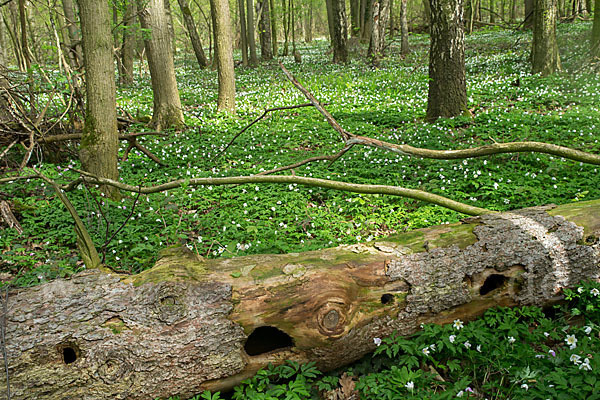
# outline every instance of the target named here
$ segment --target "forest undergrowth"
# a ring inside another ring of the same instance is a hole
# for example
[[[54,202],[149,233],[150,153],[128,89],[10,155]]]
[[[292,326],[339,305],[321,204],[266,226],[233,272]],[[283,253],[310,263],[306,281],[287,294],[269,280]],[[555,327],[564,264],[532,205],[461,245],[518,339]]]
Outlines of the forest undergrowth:
[[[364,61],[364,48],[354,54],[349,65],[331,65],[326,41],[298,45],[304,62],[296,65],[291,57],[281,59],[299,81],[319,99],[347,131],[397,143],[432,149],[460,149],[497,142],[543,141],[600,154],[600,76],[588,59],[587,40],[592,27],[588,21],[559,25],[559,42],[564,71],[546,79],[531,74],[529,59],[531,33],[496,30],[479,31],[467,37],[466,50],[468,106],[473,116],[426,122],[428,35],[411,35],[411,53],[403,59],[395,42],[388,48],[388,55],[377,68]],[[344,389],[358,391],[362,398],[479,398],[584,399],[600,398],[597,373],[600,369],[598,326],[598,285],[585,284],[580,291],[569,292],[570,301],[551,311],[534,308],[489,310],[483,318],[467,324],[459,320],[448,326],[427,326],[413,338],[383,338],[377,351],[349,369],[324,376],[313,367],[289,364],[264,370],[228,395],[238,399],[305,399]],[[152,266],[161,248],[182,243],[203,257],[230,257],[249,254],[299,252],[344,244],[370,242],[390,234],[432,225],[457,222],[465,215],[415,200],[377,195],[362,195],[299,185],[259,185],[184,187],[157,194],[140,196],[125,194],[120,202],[111,201],[85,185],[67,194],[98,245],[116,234],[103,250],[108,265],[121,272],[136,273]],[[177,60],[177,78],[188,128],[165,137],[145,137],[138,140],[163,161],[162,166],[133,150],[119,165],[120,180],[131,185],[148,185],[195,177],[251,175],[315,156],[334,154],[344,148],[340,138],[315,109],[310,107],[274,112],[239,136],[224,153],[220,154],[233,137],[267,108],[301,104],[307,101],[285,78],[276,63],[252,69],[236,68],[237,116],[216,113],[217,72],[198,70],[190,54]],[[477,206],[498,211],[600,198],[597,168],[543,154],[502,154],[484,158],[449,161],[423,159],[357,146],[335,162],[317,162],[294,169],[296,175],[360,183],[394,185],[424,190]],[[24,287],[71,275],[84,267],[77,253],[72,219],[50,186],[33,179],[2,186],[3,195],[11,200],[24,231],[21,236],[13,229],[0,230],[0,269],[4,283]],[[118,89],[118,108],[138,118],[152,113],[152,94],[148,72],[136,67],[136,84]],[[42,151],[33,156],[35,169],[63,184],[79,176],[68,168],[80,168],[75,146],[65,146],[61,160],[52,163]],[[145,125],[133,125],[129,132],[149,130]],[[52,80],[65,80],[59,73],[47,72]],[[196,398],[217,399],[221,396],[204,393]]]

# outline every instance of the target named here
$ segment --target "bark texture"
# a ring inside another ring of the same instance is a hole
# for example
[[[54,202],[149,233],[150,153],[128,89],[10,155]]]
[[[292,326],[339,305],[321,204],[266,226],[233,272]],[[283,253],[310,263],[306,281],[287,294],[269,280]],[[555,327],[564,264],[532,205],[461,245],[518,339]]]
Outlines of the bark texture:
[[[211,8],[214,13],[215,31],[217,59],[218,81],[219,88],[218,93],[218,110],[235,113],[235,77],[231,31],[231,26],[229,6],[227,0],[211,0]]]
[[[153,93],[153,108],[152,125],[158,130],[171,127],[180,128],[184,125],[183,113],[176,81],[172,49],[172,44],[167,17],[165,13],[165,6],[163,0],[137,0],[142,28],[149,30],[149,34],[144,40],[151,77]]]
[[[557,10],[557,0],[535,0],[535,7],[533,15],[534,25],[533,31],[532,54],[532,69],[533,73],[541,73],[542,76],[546,76],[561,70],[561,65],[556,36]]]
[[[110,31],[110,15],[107,3],[90,0],[79,0],[79,5],[82,33],[85,69],[86,89],[86,108],[85,123],[79,153],[83,169],[95,175],[118,180],[117,158],[118,154],[118,136],[116,110],[116,88],[113,55],[113,38]],[[118,190],[107,186],[102,190],[114,198],[118,196]]]
[[[135,23],[136,19],[135,15],[137,10],[135,0],[128,0],[126,3],[125,14],[123,20],[124,29],[123,32],[123,41],[121,53],[120,81],[122,84],[129,85],[133,83],[134,54],[136,45],[136,27]]]
[[[400,18],[401,40],[401,54],[404,55],[408,54],[410,51],[408,37],[409,32],[408,31],[407,7],[407,0],[400,0]]]
[[[259,32],[261,48],[261,58],[264,60],[269,60],[273,59],[272,36],[271,22],[270,1],[268,0],[262,0],[261,5],[261,15],[259,23]]]
[[[347,30],[347,23],[345,7],[345,0],[331,0],[331,39],[333,50],[333,63],[345,63],[348,61],[347,40],[348,33]]]
[[[178,0],[179,5],[183,16],[185,26],[191,41],[194,53],[196,57],[198,64],[200,68],[205,68],[210,64],[204,52],[200,38],[198,34],[196,26],[189,4],[187,0]]]
[[[77,26],[74,9],[74,5],[72,0],[62,0],[63,9],[69,40],[70,49],[69,50],[69,57],[71,60],[75,69],[82,65],[82,59],[83,61],[81,45],[79,43],[80,39],[77,30]]]
[[[467,113],[467,103],[465,65],[464,31],[463,18],[463,0],[431,0],[431,40],[429,60],[429,84],[427,114],[427,119],[432,121],[440,117],[454,117]]]
[[[245,4],[244,0],[237,0],[238,10],[239,10],[240,28],[241,43],[242,63],[243,66],[248,66],[248,47],[247,34],[246,23],[245,8]]]
[[[368,53],[369,57],[376,63],[384,56],[385,42],[385,34],[388,24],[390,12],[389,4],[389,0],[376,0],[373,4],[373,15],[372,30]]]
[[[246,26],[247,32],[247,38],[249,49],[249,55],[250,57],[249,62],[250,66],[258,66],[258,61],[256,49],[255,34],[254,11],[254,4],[253,0],[246,0],[247,22]]]
[[[591,56],[596,58],[600,56],[600,0],[595,0],[594,13],[594,17],[592,30],[591,41]]]
[[[83,272],[66,281],[62,279],[31,288],[10,291],[6,319],[6,344],[13,399],[151,399],[176,395],[186,398],[205,389],[224,390],[252,375],[259,367],[289,359],[302,362],[313,361],[323,370],[336,368],[355,360],[374,349],[373,338],[387,336],[395,330],[406,336],[418,330],[421,323],[446,323],[458,318],[471,320],[493,306],[547,305],[561,299],[561,290],[584,279],[600,279],[600,200],[555,207],[542,207],[470,218],[458,224],[437,226],[393,236],[369,245],[362,244],[289,255],[257,255],[221,260],[202,260],[181,249],[167,249],[153,269],[129,277],[95,270]],[[256,329],[267,326],[289,336],[289,344],[278,347],[273,332]],[[0,397],[7,389],[0,385]]]

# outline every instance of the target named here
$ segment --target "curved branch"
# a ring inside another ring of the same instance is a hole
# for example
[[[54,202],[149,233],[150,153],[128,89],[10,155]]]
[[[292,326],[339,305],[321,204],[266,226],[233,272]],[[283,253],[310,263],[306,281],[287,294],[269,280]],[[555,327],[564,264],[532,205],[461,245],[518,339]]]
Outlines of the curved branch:
[[[287,79],[301,92],[326,119],[329,124],[340,134],[346,145],[358,144],[390,151],[409,156],[415,156],[426,158],[447,160],[480,157],[495,154],[522,152],[534,152],[554,155],[575,161],[596,165],[600,165],[600,155],[582,151],[563,146],[540,142],[520,142],[498,143],[468,149],[454,150],[434,150],[419,148],[404,144],[395,144],[368,137],[353,134],[345,130],[341,126],[314,96],[298,82],[292,74],[280,62],[280,66]]]
[[[163,184],[145,187],[131,185],[104,178],[97,177],[81,170],[73,169],[72,170],[88,177],[88,182],[103,185],[108,185],[126,191],[147,194],[156,193],[177,188],[182,186],[221,185],[230,185],[266,183],[289,184],[299,184],[307,186],[326,188],[364,194],[383,194],[410,198],[434,204],[469,215],[480,215],[494,212],[493,211],[459,202],[448,198],[421,190],[404,188],[396,186],[359,184],[298,176],[259,175],[249,176],[220,177],[216,178],[212,177],[174,180]]]

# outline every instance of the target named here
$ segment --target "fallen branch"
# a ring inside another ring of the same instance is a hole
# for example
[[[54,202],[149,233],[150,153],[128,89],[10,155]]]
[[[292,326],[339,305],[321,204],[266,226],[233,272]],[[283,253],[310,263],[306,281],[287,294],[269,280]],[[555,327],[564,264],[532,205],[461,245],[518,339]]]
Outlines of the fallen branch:
[[[368,137],[353,134],[345,130],[312,94],[300,84],[290,72],[280,63],[280,67],[287,78],[311,103],[326,119],[333,129],[337,131],[346,145],[353,144],[359,144],[382,149],[409,156],[415,156],[424,158],[448,160],[480,157],[489,155],[506,153],[533,152],[549,154],[584,163],[596,165],[600,165],[600,155],[582,151],[563,146],[540,142],[520,142],[498,143],[468,149],[452,150],[434,150],[419,148],[404,144],[395,144]]]

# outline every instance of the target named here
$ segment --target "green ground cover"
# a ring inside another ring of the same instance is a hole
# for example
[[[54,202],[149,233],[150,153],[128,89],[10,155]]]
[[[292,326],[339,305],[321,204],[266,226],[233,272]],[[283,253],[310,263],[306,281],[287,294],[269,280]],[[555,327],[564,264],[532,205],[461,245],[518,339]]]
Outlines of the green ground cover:
[[[528,32],[482,31],[467,37],[467,76],[469,107],[475,117],[425,122],[428,36],[411,36],[412,53],[403,60],[395,44],[390,47],[389,56],[375,69],[357,55],[345,66],[330,64],[325,41],[300,46],[304,62],[296,66],[290,57],[283,60],[294,75],[322,102],[346,130],[394,142],[435,149],[465,148],[489,143],[525,140],[552,142],[596,153],[600,153],[600,77],[587,63],[587,39],[592,26],[587,22],[559,25],[559,39],[565,72],[549,78],[531,76],[528,58],[531,36]],[[127,195],[118,204],[82,187],[68,194],[97,243],[102,243],[131,215],[130,220],[106,248],[106,263],[117,269],[134,273],[151,267],[160,249],[181,242],[205,257],[227,257],[257,253],[302,251],[370,240],[396,232],[460,220],[462,214],[408,199],[370,195],[361,195],[293,185],[260,185],[225,187],[184,188],[138,198]],[[412,339],[384,339],[377,352],[346,371],[355,377],[356,387],[366,398],[452,398],[457,396],[482,398],[581,399],[598,398],[599,345],[598,288],[586,284],[581,293],[571,292],[572,302],[551,318],[538,309],[491,310],[481,319],[464,326],[428,326]],[[178,60],[178,78],[188,129],[165,138],[145,138],[140,141],[167,164],[163,168],[135,151],[120,165],[121,181],[134,185],[159,183],[179,178],[248,175],[318,155],[336,153],[344,144],[316,111],[309,108],[273,113],[242,135],[221,157],[216,157],[235,134],[267,108],[307,102],[286,80],[276,65],[264,65],[256,69],[237,69],[237,117],[216,113],[217,84],[215,71],[199,71],[190,57]],[[552,203],[560,204],[600,197],[597,168],[541,154],[497,155],[482,159],[447,161],[424,160],[367,148],[354,148],[336,163],[320,162],[296,169],[295,174],[359,183],[375,183],[423,189],[495,211]],[[29,286],[81,270],[71,218],[50,187],[34,180],[3,186],[2,191],[10,197],[24,230],[23,236],[10,229],[0,231],[0,268],[12,285]],[[309,367],[290,364],[264,371],[235,391],[239,399],[306,398],[337,387],[341,372],[324,376]],[[138,76],[135,86],[119,89],[118,106],[136,116],[151,114],[152,98],[148,73]],[[38,170],[62,183],[76,177],[67,167],[80,167],[76,157],[56,165],[41,158],[35,163]],[[136,125],[130,131],[147,129]]]
[[[561,24],[560,33],[566,73],[547,78],[530,75],[528,61],[530,33],[495,31],[479,32],[467,38],[467,67],[469,106],[475,119],[460,118],[424,123],[427,93],[427,36],[411,37],[412,53],[402,60],[393,44],[380,68],[373,68],[357,54],[349,65],[331,65],[325,41],[302,46],[303,64],[283,60],[292,72],[331,112],[345,129],[388,141],[435,149],[466,148],[487,143],[523,140],[544,141],[598,153],[600,149],[600,79],[595,72],[581,67],[586,56],[584,43],[591,28],[589,23]],[[68,194],[98,243],[104,243],[108,233],[102,213],[111,221],[108,237],[126,220],[135,202],[135,209],[130,221],[107,247],[106,263],[124,271],[137,272],[151,266],[160,248],[181,242],[206,257],[229,257],[242,254],[300,251],[370,240],[400,231],[459,220],[464,215],[414,200],[374,195],[361,195],[293,185],[280,186],[263,184],[232,187],[183,188],[139,198],[127,195],[119,205],[101,198],[102,212],[94,200],[97,195],[81,188]],[[344,147],[340,139],[314,108],[274,112],[240,136],[224,154],[217,156],[232,137],[267,108],[307,102],[284,77],[277,65],[237,70],[238,114],[234,117],[216,113],[216,72],[197,70],[190,58],[178,62],[178,77],[188,128],[169,137],[140,140],[167,164],[163,167],[134,151],[120,166],[121,181],[135,185],[165,182],[176,178],[248,175],[319,155],[332,154]],[[423,189],[474,205],[500,210],[600,197],[596,167],[538,154],[507,154],[478,159],[447,161],[418,159],[374,149],[356,147],[335,163],[319,162],[295,169],[295,174],[360,183],[375,183]],[[27,285],[71,273],[79,268],[71,219],[51,189],[36,181],[3,187],[12,198],[26,233],[19,237],[12,229],[0,232],[1,268],[15,277],[15,285]],[[141,74],[133,87],[122,88],[118,94],[118,105],[133,115],[149,115],[153,104],[148,74]],[[74,177],[66,168],[80,166],[75,158],[58,165],[42,161],[35,166],[62,183]],[[147,129],[136,125],[130,131]]]

